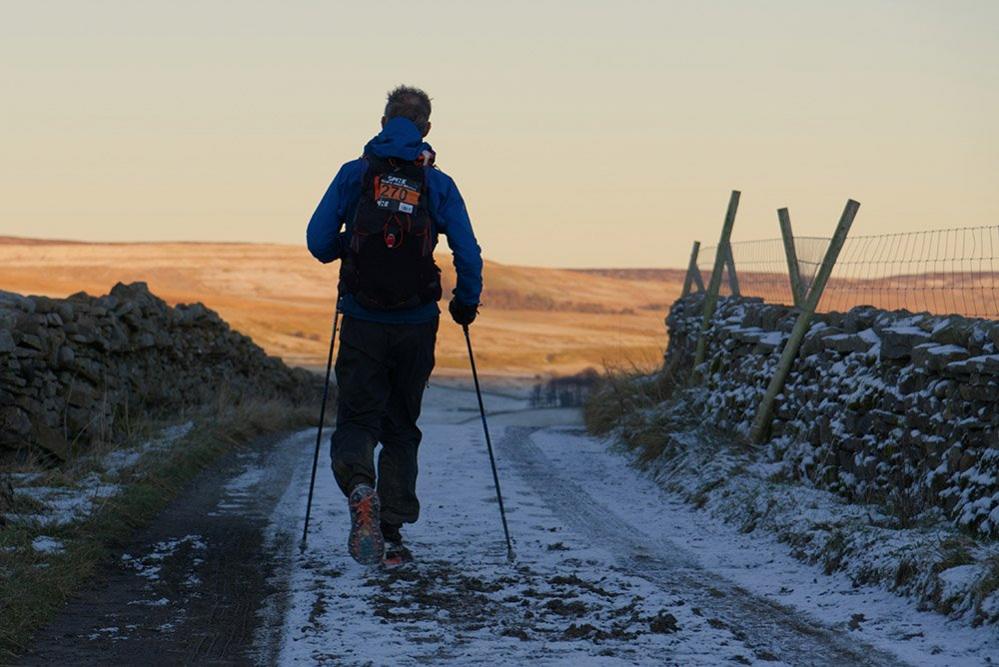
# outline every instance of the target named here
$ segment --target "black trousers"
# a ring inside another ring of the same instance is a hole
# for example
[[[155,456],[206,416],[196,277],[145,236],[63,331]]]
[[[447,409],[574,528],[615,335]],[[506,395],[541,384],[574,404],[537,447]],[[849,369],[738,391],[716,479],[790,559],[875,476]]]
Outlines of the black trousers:
[[[384,324],[344,317],[341,333],[341,343],[335,367],[338,390],[337,426],[331,440],[332,467],[336,481],[345,495],[349,494],[351,481],[362,478],[371,483],[377,481],[382,520],[393,524],[414,523],[419,515],[419,503],[415,491],[418,470],[417,453],[422,434],[416,423],[421,411],[423,393],[435,363],[434,352],[439,319],[423,324]],[[376,477],[373,453],[378,442],[382,444]]]

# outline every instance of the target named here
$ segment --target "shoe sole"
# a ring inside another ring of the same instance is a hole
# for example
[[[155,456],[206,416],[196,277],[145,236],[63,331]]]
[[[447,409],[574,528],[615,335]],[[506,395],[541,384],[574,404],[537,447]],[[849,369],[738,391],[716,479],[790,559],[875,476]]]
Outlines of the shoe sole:
[[[376,492],[372,490],[371,492],[357,499],[351,498],[349,505],[351,521],[351,529],[348,541],[348,551],[353,559],[362,565],[376,565],[382,562],[384,551],[384,542],[381,534],[379,518],[380,502]],[[364,520],[362,514],[359,510],[364,503],[370,503],[371,507],[367,514],[368,520]]]

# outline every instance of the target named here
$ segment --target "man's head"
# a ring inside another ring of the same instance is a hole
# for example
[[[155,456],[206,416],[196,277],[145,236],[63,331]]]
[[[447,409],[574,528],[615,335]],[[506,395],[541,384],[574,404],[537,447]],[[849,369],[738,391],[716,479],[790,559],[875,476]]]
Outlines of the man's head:
[[[386,106],[382,120],[382,127],[389,120],[396,117],[402,117],[411,120],[420,130],[423,136],[427,135],[432,127],[429,119],[431,112],[431,101],[428,95],[421,89],[404,85],[400,85],[388,93]]]

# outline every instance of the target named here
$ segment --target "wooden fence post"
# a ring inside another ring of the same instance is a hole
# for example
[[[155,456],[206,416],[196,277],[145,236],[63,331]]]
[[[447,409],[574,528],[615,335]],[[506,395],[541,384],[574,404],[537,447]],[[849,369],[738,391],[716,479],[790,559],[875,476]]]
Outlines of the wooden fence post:
[[[805,292],[801,281],[800,270],[787,207],[781,208],[778,212],[779,223],[784,245],[794,306],[800,309],[805,299]]]
[[[783,350],[777,367],[759,407],[750,432],[751,441],[758,444],[765,441],[772,421],[773,406],[777,395],[782,391],[787,377],[800,348],[802,342],[848,234],[860,204],[850,198],[847,203],[820,267],[812,284],[787,342]]]
[[[729,244],[741,193],[737,191],[732,191],[715,256],[713,269],[704,302],[701,331],[697,344],[694,362],[691,372],[691,378],[695,378],[697,366],[704,361],[706,350],[706,338],[716,306],[721,285],[723,269],[726,259],[726,249]]]
[[[730,242],[726,244],[726,265],[730,290],[733,296],[740,297],[741,295],[731,244]]]
[[[694,241],[687,272],[683,286],[682,297],[688,296],[691,292],[692,286],[696,285],[699,292],[704,292],[704,285],[697,262],[700,246],[700,241]]]

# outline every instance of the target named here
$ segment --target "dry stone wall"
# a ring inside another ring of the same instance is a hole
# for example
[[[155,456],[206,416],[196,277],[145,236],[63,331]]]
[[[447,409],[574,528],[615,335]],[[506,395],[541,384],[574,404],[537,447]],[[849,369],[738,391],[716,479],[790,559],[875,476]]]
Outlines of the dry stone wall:
[[[777,405],[767,455],[795,477],[859,501],[877,500],[892,503],[899,512],[937,508],[962,526],[984,535],[999,535],[999,322],[858,307],[849,312],[816,315]],[[705,417],[728,428],[747,432],[797,316],[795,310],[754,299],[722,298],[707,335],[707,357],[698,375],[703,383]],[[666,320],[670,338],[665,362],[682,378],[690,373],[701,324],[703,296],[694,295],[675,302]]]
[[[317,378],[303,369],[293,369],[266,353],[249,338],[232,329],[214,312],[201,304],[170,306],[149,292],[145,283],[117,284],[108,295],[96,298],[80,293],[61,300],[0,291],[0,460],[40,451],[63,460],[75,449],[112,434],[128,420],[146,414],[168,414],[181,408],[210,405],[221,397],[285,397],[298,401],[311,400],[317,390]]]

